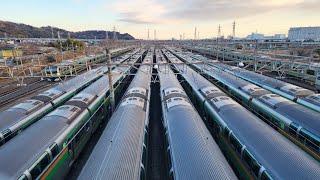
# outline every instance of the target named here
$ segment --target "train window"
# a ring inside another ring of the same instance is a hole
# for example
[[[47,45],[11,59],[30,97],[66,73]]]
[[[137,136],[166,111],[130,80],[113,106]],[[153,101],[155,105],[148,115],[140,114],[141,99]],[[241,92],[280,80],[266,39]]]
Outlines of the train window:
[[[32,179],[36,179],[41,173],[41,170],[39,165],[37,164],[36,166],[32,167],[29,171],[31,175]]]
[[[167,155],[168,153],[167,158],[168,158],[167,161],[170,168],[172,167],[172,164],[170,151],[168,148]]]
[[[50,161],[50,157],[48,153],[46,152],[40,157],[42,158],[39,163],[40,165],[40,167],[42,171],[48,166]]]
[[[29,170],[32,177],[32,179],[36,179],[41,173],[49,164],[50,160],[50,157],[48,153],[46,151],[39,159],[41,160],[39,160],[35,163],[34,164]]]
[[[141,167],[140,170],[140,180],[145,180],[145,171],[143,167]]]
[[[53,159],[59,152],[59,150],[57,144],[54,144],[50,146],[50,150],[52,154]]]
[[[146,158],[147,160],[146,155],[146,151],[147,151],[145,146],[143,146],[143,150],[142,159],[142,164],[145,165],[146,163]]]
[[[313,70],[307,70],[307,74],[312,75],[316,74],[315,73],[315,71]]]
[[[228,127],[226,127],[224,133],[225,137],[228,137],[230,130]]]
[[[251,167],[251,163],[252,159],[247,150],[245,149],[243,152],[243,158],[245,162],[248,166],[249,167]]]
[[[169,175],[169,179],[171,180],[175,180],[174,179],[173,171],[171,171]]]
[[[251,169],[252,171],[255,175],[257,178],[259,175],[259,171],[261,167],[261,166],[256,160],[252,160],[252,164]]]
[[[238,153],[241,153],[242,146],[240,142],[238,140],[234,135],[235,134],[231,134],[230,139],[230,141],[232,145]]]
[[[289,128],[289,132],[294,135],[296,135],[297,129],[298,129],[298,125],[294,124],[296,123],[291,123]]]
[[[306,145],[316,150],[317,151],[319,151],[319,145],[320,145],[319,141],[318,141],[310,135],[309,134],[306,130],[302,129],[301,132],[303,135],[303,136],[307,138],[306,144],[308,144]]]
[[[262,175],[261,176],[261,180],[272,180],[273,178],[266,172],[268,171],[263,171]]]
[[[27,176],[24,174],[20,176],[18,180],[28,180]]]

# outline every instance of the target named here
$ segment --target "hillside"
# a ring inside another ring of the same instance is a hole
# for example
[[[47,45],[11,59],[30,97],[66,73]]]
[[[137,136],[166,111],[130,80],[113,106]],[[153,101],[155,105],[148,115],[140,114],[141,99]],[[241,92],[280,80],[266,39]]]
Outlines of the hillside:
[[[30,38],[48,38],[52,37],[52,33],[51,28],[50,26],[37,28],[29,25],[18,23],[8,22],[4,21],[0,21],[0,38],[6,37],[4,36],[7,35],[7,37]],[[86,31],[76,32],[72,32],[65,30],[57,28],[53,28],[54,36],[55,37],[57,37],[57,32],[60,31],[60,36],[63,38],[67,38],[69,33],[72,38],[83,39],[94,39],[95,37],[98,39],[105,39],[106,34],[105,31],[97,30]],[[118,32],[116,32],[117,36],[118,39],[127,40],[132,40],[135,38],[134,37],[127,33],[121,34]],[[109,39],[113,37],[113,32],[108,32]]]

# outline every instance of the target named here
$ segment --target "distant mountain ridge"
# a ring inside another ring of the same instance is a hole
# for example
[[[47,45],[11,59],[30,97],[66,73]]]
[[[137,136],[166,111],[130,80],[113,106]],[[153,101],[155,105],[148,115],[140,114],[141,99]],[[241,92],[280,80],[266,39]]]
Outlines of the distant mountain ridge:
[[[12,38],[10,37],[21,38],[51,38],[52,36],[51,26],[42,27],[38,28],[33,26],[20,23],[16,23],[4,21],[0,21],[0,38],[4,38],[6,36]],[[58,31],[60,32],[60,37],[63,38],[67,38],[69,33],[71,38],[82,39],[105,39],[106,37],[106,33],[105,31],[97,30],[83,31],[77,32],[73,32],[53,27],[54,36],[56,39]],[[134,40],[135,38],[129,34],[127,33],[121,34],[118,32],[116,32],[117,38],[123,40]],[[108,35],[109,39],[113,39],[113,32],[108,31]]]

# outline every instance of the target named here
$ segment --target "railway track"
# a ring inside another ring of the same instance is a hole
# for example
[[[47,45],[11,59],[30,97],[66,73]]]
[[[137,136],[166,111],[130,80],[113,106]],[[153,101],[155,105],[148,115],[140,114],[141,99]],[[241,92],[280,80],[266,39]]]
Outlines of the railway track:
[[[6,104],[16,100],[27,95],[32,93],[36,91],[52,85],[52,84],[46,81],[40,81],[33,83],[23,87],[18,90],[15,91],[7,94],[1,97],[0,98],[0,106],[2,106]]]
[[[0,89],[0,97],[8,95],[17,91],[25,87],[26,86],[18,86],[17,82],[16,81],[14,82],[10,82],[7,84],[5,84],[3,83]],[[31,85],[37,83],[41,81],[39,78],[29,78],[24,81],[24,84],[29,85]]]

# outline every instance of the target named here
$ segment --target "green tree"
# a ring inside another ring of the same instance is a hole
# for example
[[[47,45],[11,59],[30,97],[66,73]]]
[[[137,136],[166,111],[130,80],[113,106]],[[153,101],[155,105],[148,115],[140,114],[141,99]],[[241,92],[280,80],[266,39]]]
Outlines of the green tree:
[[[54,55],[48,55],[47,57],[47,61],[48,63],[52,63],[56,61],[56,60]]]

